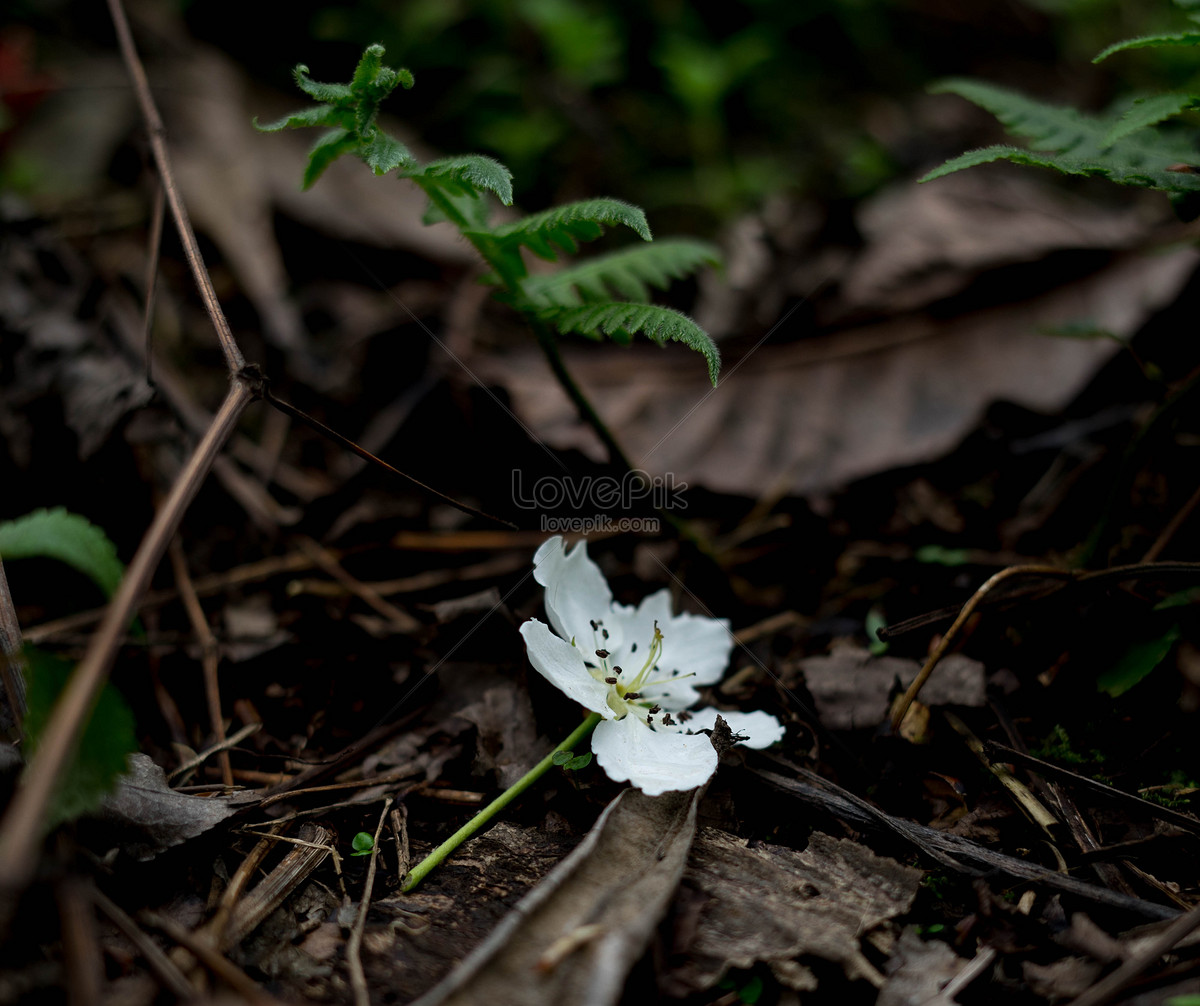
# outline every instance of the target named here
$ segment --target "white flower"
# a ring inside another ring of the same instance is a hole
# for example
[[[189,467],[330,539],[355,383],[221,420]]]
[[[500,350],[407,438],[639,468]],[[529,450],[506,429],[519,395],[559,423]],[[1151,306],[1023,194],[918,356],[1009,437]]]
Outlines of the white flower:
[[[724,673],[733,643],[727,620],[671,613],[669,591],[664,589],[647,597],[636,608],[615,603],[601,570],[588,558],[584,541],[567,552],[562,537],[553,537],[540,546],[534,557],[534,578],[546,588],[545,608],[554,631],[535,618],[520,626],[532,666],[567,695],[603,718],[593,733],[592,750],[600,766],[616,782],[628,781],[650,796],[673,790],[689,790],[706,782],[716,770],[718,757],[707,735],[698,731],[714,727],[718,710],[685,711],[700,697],[696,687],[716,683]],[[741,742],[752,748],[764,748],[782,738],[785,728],[768,713],[719,712],[734,733],[747,738]]]

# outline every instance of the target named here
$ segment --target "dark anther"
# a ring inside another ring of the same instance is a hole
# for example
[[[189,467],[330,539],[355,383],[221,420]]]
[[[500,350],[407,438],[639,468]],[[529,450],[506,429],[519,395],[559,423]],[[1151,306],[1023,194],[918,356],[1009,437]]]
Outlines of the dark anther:
[[[631,653],[636,652],[638,643],[634,642],[631,646],[631,650],[630,651]]]
[[[607,684],[616,684],[618,680],[616,677],[607,677],[604,679]]]
[[[602,659],[607,659],[609,655],[608,651],[604,649],[597,649],[595,652],[596,656]]]
[[[635,700],[641,698],[641,694],[636,692],[629,692],[625,694],[625,699],[630,701]]]
[[[655,714],[661,711],[661,708],[657,703],[650,708],[649,713]]]
[[[664,714],[663,719],[663,724],[666,726],[671,726],[676,725],[669,712]]]
[[[682,711],[678,713],[678,717],[680,722],[688,722],[692,718],[692,714],[687,711]]]

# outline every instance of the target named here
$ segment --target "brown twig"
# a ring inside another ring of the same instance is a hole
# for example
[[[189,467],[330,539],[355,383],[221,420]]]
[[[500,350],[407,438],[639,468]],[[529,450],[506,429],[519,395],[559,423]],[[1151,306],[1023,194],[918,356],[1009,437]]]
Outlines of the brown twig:
[[[165,128],[153,98],[145,71],[137,51],[121,0],[107,0],[122,56],[133,82],[134,91],[146,126],[149,141],[159,174],[160,181],[191,271],[207,312],[214,326],[229,373],[236,374],[245,367],[245,360],[225,318],[200,252],[199,247],[175,179],[165,141]]]
[[[991,591],[1006,580],[1016,576],[1033,574],[1071,576],[1069,572],[1054,566],[1012,566],[998,572],[988,579],[972,596],[962,608],[956,618],[907,690],[894,706],[892,716],[892,730],[897,732],[908,710],[938,663],[945,654],[965,623]]]
[[[393,798],[388,796],[380,816],[374,836],[370,860],[358,912],[345,949],[346,961],[354,996],[355,1006],[370,1006],[370,996],[361,960],[361,945],[372,894],[377,866],[380,838]]]
[[[387,620],[396,633],[411,634],[422,629],[422,622],[384,599],[374,587],[359,580],[346,571],[336,558],[308,536],[301,536],[298,541],[301,550],[320,568],[336,580],[348,591],[357,596]]]
[[[77,877],[65,876],[55,886],[55,897],[61,924],[61,932],[67,991],[68,1006],[89,1006],[101,1000],[103,964],[97,937],[94,911],[84,881]]]
[[[247,1002],[259,1006],[281,1006],[280,1001],[269,996],[239,968],[201,938],[169,918],[152,912],[143,912],[140,917],[149,925],[161,931],[187,951],[207,969]]]
[[[192,582],[198,597],[212,596],[234,587],[262,581],[278,575],[300,572],[313,568],[312,560],[298,553],[291,553],[281,556],[274,556],[239,566],[229,570],[197,578]],[[35,644],[75,630],[83,629],[101,620],[107,608],[98,608],[76,613],[30,627],[25,633],[26,639]],[[175,601],[180,597],[177,589],[148,591],[138,602],[137,613]]]
[[[151,368],[152,352],[152,333],[158,268],[165,211],[165,193],[163,185],[157,184],[155,190],[150,229],[150,244],[147,253],[141,341],[143,347],[146,378],[148,384],[154,385]]]
[[[201,648],[202,670],[211,728],[218,747],[227,740],[221,708],[220,690],[218,674],[219,662],[219,648],[192,584],[183,551],[178,538],[173,538],[169,548],[169,554],[181,598]],[[234,783],[228,750],[219,750],[218,759],[225,785],[232,787]]]
[[[137,948],[148,965],[168,991],[177,998],[185,1001],[195,998],[197,993],[182,972],[159,946],[143,932],[133,919],[118,905],[93,886],[89,893],[95,904]]]
[[[1166,926],[1159,935],[1130,956],[1115,970],[1097,982],[1071,1003],[1071,1006],[1102,1006],[1110,1001],[1164,954],[1200,926],[1200,906],[1197,906],[1176,919]]]

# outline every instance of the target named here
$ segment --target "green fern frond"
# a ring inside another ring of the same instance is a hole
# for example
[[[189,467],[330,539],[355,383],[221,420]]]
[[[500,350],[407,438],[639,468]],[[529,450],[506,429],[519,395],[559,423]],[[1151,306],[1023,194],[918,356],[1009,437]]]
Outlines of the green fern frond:
[[[452,196],[478,195],[483,191],[493,192],[505,206],[511,205],[513,200],[512,175],[506,166],[491,158],[480,155],[473,154],[441,158],[405,173],[406,177],[410,178],[428,192],[431,186],[438,186]]]
[[[355,151],[359,145],[359,140],[352,132],[342,129],[336,129],[321,137],[309,152],[309,159],[304,171],[302,181],[302,188],[307,191],[334,161],[343,154]]]
[[[711,337],[688,316],[669,308],[646,304],[614,303],[610,302],[538,312],[540,316],[561,332],[579,334],[596,340],[605,335],[622,344],[628,344],[636,333],[642,333],[660,346],[669,340],[680,342],[705,356],[711,383],[716,386],[720,367],[720,354]]]
[[[334,104],[347,108],[352,106],[354,96],[351,86],[347,84],[331,84],[314,81],[308,76],[309,68],[303,64],[298,64],[293,70],[293,78],[300,89],[318,102]]]
[[[1111,112],[1101,116],[1086,115],[1073,109],[1049,105],[1003,88],[971,80],[953,79],[940,82],[933,91],[955,93],[995,114],[1011,134],[1030,138],[1032,151],[1001,144],[963,154],[925,175],[924,182],[968,167],[1000,159],[1052,168],[1069,174],[1103,176],[1116,183],[1175,193],[1200,192],[1200,176],[1185,169],[1200,158],[1195,148],[1184,139],[1169,136],[1147,126],[1109,143],[1109,136],[1120,123],[1120,115]]]
[[[647,241],[653,240],[643,211],[634,205],[615,199],[595,199],[568,204],[531,215],[487,233],[468,232],[467,236],[478,244],[483,242],[493,247],[500,256],[512,255],[523,245],[540,257],[552,261],[558,257],[559,251],[570,255],[577,251],[579,242],[594,240],[604,234],[604,225],[625,225]]]
[[[550,275],[529,277],[524,284],[525,294],[540,307],[576,307],[588,302],[607,301],[614,295],[634,302],[649,299],[650,287],[666,289],[672,281],[687,276],[706,265],[720,265],[720,253],[712,244],[690,239],[669,239],[624,249],[597,257]]]
[[[1200,46],[1200,32],[1182,32],[1171,34],[1158,34],[1137,37],[1112,44],[1100,52],[1091,62],[1099,63],[1115,53],[1127,50],[1143,48],[1176,47]]]
[[[318,105],[292,113],[272,123],[261,124],[256,117],[251,121],[257,130],[265,132],[272,132],[290,128],[323,127],[334,127],[349,130],[353,128],[354,118],[352,111],[329,105]]]
[[[368,140],[359,144],[358,156],[378,175],[383,175],[399,167],[415,163],[415,158],[403,143],[375,126],[373,133]]]
[[[1126,136],[1149,126],[1155,125],[1200,104],[1200,95],[1176,92],[1171,92],[1149,96],[1134,98],[1118,123],[1111,128],[1105,138],[1106,144],[1110,146]]]
[[[293,113],[273,123],[261,125],[255,119],[254,126],[262,131],[319,126],[335,127],[312,147],[303,178],[303,189],[310,188],[331,163],[343,154],[354,153],[378,175],[415,163],[415,159],[402,142],[384,132],[375,123],[380,103],[398,86],[413,87],[413,75],[404,68],[394,69],[383,66],[384,47],[376,43],[365,50],[349,84],[330,84],[313,81],[308,75],[308,67],[300,64],[293,71],[297,86],[321,105]]]

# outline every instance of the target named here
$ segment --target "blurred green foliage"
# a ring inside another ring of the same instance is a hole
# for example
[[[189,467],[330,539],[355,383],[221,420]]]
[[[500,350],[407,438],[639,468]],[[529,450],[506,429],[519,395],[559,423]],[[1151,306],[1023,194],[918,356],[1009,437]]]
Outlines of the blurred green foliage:
[[[614,191],[656,211],[670,207],[700,230],[787,187],[828,199],[859,197],[898,174],[926,167],[944,151],[927,149],[904,105],[917,99],[930,79],[946,74],[1037,64],[1050,76],[1059,61],[1084,67],[1098,48],[1115,37],[1159,28],[1170,14],[1133,0],[984,0],[968,5],[931,4],[920,0],[757,0],[702,9],[678,0],[408,0],[404,4],[367,0],[348,6],[301,0],[289,6],[290,27],[272,23],[270,43],[227,30],[236,9],[226,0],[209,0],[186,7],[192,31],[231,50],[256,72],[279,82],[290,67],[267,65],[265,52],[312,52],[311,40],[327,43],[313,75],[330,79],[369,42],[382,42],[393,57],[413,70],[425,93],[441,96],[411,119],[415,131],[443,149],[478,149],[504,160],[518,180],[517,201],[537,205]],[[302,50],[278,31],[282,27],[311,41]]]
[[[346,6],[326,0],[295,0],[254,19],[234,0],[181,0],[158,6],[157,19],[179,11],[192,35],[229,53],[263,82],[279,89],[290,73],[294,53],[311,53],[315,79],[334,79],[372,42],[383,43],[392,58],[413,69],[429,102],[392,111],[440,150],[477,150],[503,160],[519,181],[516,197],[521,205],[549,205],[598,194],[619,194],[651,210],[660,227],[704,234],[730,215],[787,188],[825,200],[858,199],[897,175],[914,175],[963,147],[963,137],[931,136],[923,91],[930,80],[953,75],[979,76],[1052,100],[1104,106],[1122,89],[1182,88],[1191,82],[1195,65],[1180,52],[1134,53],[1117,70],[1091,68],[1090,58],[1113,39],[1172,28],[1179,18],[1166,0],[976,0],[968,5],[914,0],[759,0],[703,7],[678,0],[363,0]],[[85,31],[90,45],[112,51],[104,7],[80,0],[15,0],[2,23],[27,23],[42,41],[41,66],[54,38]],[[955,130],[964,121],[951,119],[940,129]]]

